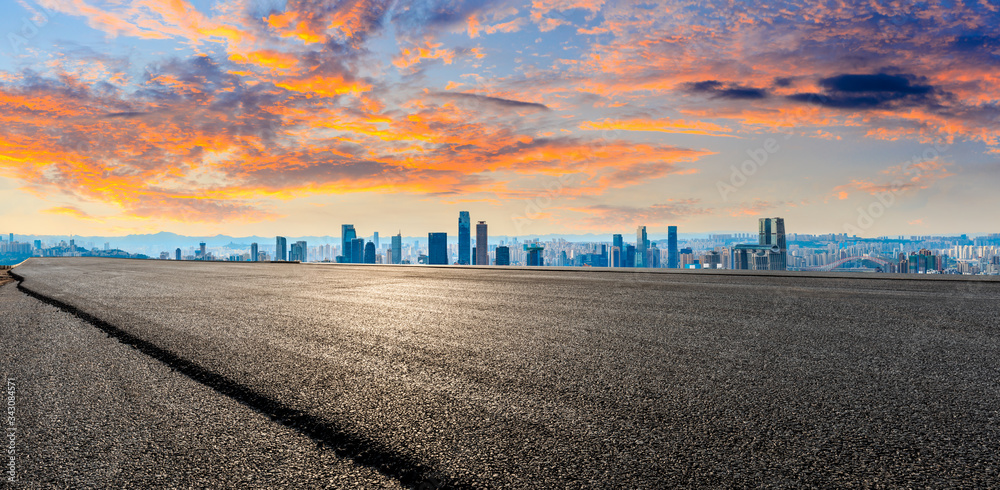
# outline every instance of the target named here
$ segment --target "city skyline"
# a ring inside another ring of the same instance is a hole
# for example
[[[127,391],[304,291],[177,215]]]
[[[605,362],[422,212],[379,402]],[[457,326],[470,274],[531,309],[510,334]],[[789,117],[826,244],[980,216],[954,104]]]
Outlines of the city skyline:
[[[168,230],[189,235],[325,235],[324,223],[356,222],[414,237],[453,224],[436,218],[467,209],[498,235],[620,233],[642,223],[652,235],[675,223],[692,232],[736,231],[746,219],[782,215],[802,233],[845,233],[863,236],[988,233],[1000,178],[1000,83],[993,74],[1000,63],[993,26],[1000,24],[1000,9],[989,2],[946,5],[737,4],[719,7],[691,2],[654,3],[561,1],[511,2],[309,2],[301,0],[224,3],[201,0],[146,2],[23,0],[1,20],[0,94],[4,123],[0,128],[0,222],[25,234],[128,235]]]

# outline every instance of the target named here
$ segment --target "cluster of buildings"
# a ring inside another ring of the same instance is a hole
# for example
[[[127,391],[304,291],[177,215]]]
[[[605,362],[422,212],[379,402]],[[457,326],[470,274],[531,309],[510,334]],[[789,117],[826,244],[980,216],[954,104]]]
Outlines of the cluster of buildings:
[[[470,212],[462,211],[458,215],[457,243],[449,243],[447,232],[429,232],[425,248],[419,240],[405,244],[401,233],[392,236],[389,243],[382,243],[376,231],[369,240],[361,237],[353,224],[341,224],[340,245],[328,244],[311,247],[303,240],[290,245],[286,237],[276,236],[273,256],[256,243],[251,243],[249,253],[229,255],[229,260],[244,261],[305,261],[357,264],[497,265],[606,267],[623,268],[733,268],[755,270],[785,270],[787,251],[783,218],[764,218],[760,220],[760,231],[757,242],[719,250],[712,250],[696,255],[692,248],[679,248],[677,226],[669,226],[667,241],[658,243],[649,239],[646,226],[637,226],[635,242],[626,242],[623,234],[614,234],[610,243],[575,243],[560,239],[543,243],[536,239],[523,242],[505,239],[490,245],[488,223],[478,220],[473,234]],[[182,256],[180,248],[176,250],[176,260],[212,260],[216,258],[201,243],[193,256]]]
[[[6,237],[0,235],[0,264],[7,265],[15,264],[32,257],[102,257],[148,259],[147,255],[130,253],[119,249],[112,249],[109,243],[104,243],[102,248],[96,247],[93,243],[83,244],[78,244],[75,239],[63,240],[45,244],[39,239],[32,240],[16,241],[13,232]]]
[[[860,238],[843,234],[814,235],[786,233],[784,218],[759,218],[757,233],[717,234],[679,240],[677,226],[667,226],[667,235],[651,241],[646,226],[637,226],[634,242],[629,235],[612,234],[609,241],[573,242],[560,238],[547,240],[500,237],[491,242],[486,221],[473,222],[469,212],[461,211],[458,217],[457,239],[450,240],[448,232],[430,232],[425,239],[405,238],[399,233],[382,242],[377,231],[367,238],[360,236],[354,225],[343,224],[338,242],[319,236],[320,244],[310,246],[304,239],[291,243],[287,237],[276,236],[273,247],[269,243],[231,244],[209,249],[203,241],[196,247],[159,253],[159,258],[165,260],[287,261],[371,264],[486,265],[637,268],[777,270],[824,270],[909,273],[1000,274],[1000,234],[980,236],[927,236]],[[111,248],[107,242],[101,250],[90,243],[81,246],[73,240],[16,242],[12,233],[7,240],[0,236],[0,263],[16,263],[31,256],[92,256],[138,258],[149,257]]]

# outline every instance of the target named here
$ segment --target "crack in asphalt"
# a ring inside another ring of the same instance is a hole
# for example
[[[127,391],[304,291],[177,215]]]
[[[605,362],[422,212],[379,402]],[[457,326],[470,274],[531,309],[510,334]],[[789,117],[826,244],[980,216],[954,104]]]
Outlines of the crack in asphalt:
[[[422,489],[467,488],[472,487],[412,458],[386,447],[378,442],[354,433],[342,425],[287,406],[270,397],[231,379],[183,358],[172,352],[131,334],[102,319],[59,300],[38,293],[23,285],[24,277],[10,269],[9,275],[18,282],[17,288],[25,294],[77,317],[104,332],[109,336],[165,364],[172,369],[268,417],[274,422],[293,429],[335,452],[338,456],[349,459],[358,465],[369,467],[407,487]]]

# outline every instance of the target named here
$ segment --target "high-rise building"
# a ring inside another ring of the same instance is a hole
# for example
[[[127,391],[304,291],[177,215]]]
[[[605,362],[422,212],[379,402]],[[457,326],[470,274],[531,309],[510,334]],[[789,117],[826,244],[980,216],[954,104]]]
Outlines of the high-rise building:
[[[759,218],[758,244],[740,244],[735,246],[733,250],[733,269],[762,270],[787,270],[787,253],[785,231],[783,218]]]
[[[477,265],[490,265],[489,255],[488,236],[487,225],[485,221],[478,221],[476,229],[477,234],[476,237],[476,261]]]
[[[527,266],[544,266],[544,260],[542,254],[544,247],[538,244],[526,245],[527,257]]]
[[[612,246],[610,250],[609,263],[611,267],[621,267],[621,248],[617,246]]]
[[[646,227],[641,225],[637,227],[636,238],[636,267],[648,267],[646,257],[649,241],[648,243]]]
[[[656,243],[651,243],[651,246],[647,250],[645,260],[644,262],[648,268],[661,268],[660,257],[660,249],[656,245]]]
[[[471,242],[471,226],[470,215],[468,211],[460,211],[458,226],[458,265],[469,265],[471,262],[470,254]]]
[[[364,258],[363,262],[366,264],[372,264],[376,263],[376,250],[374,242],[369,242],[365,245],[364,252]]]
[[[281,236],[277,236],[276,239],[275,256],[275,260],[282,261],[288,261],[287,239]]]
[[[206,246],[206,242],[201,242],[199,245],[200,256],[201,260],[207,260]]]
[[[14,241],[14,235],[15,234],[11,233],[9,235],[9,240],[12,244]]]
[[[354,239],[350,239],[344,243],[344,248],[342,254],[339,258],[339,263],[352,263],[353,252],[352,247],[353,247]]]
[[[178,247],[175,251],[175,260],[180,261],[182,258],[181,253],[181,249],[179,248]]]
[[[378,231],[374,232],[373,241],[376,250],[378,250],[380,245]]]
[[[497,246],[495,249],[495,265],[500,266],[510,266],[510,250],[508,246]]]
[[[299,253],[301,262],[308,262],[308,247],[306,241],[299,241],[295,243],[299,246],[300,251]]]
[[[613,257],[609,264],[612,267],[622,267],[621,258],[621,252],[623,249],[623,238],[621,234],[614,234],[613,237],[612,249],[613,251],[616,247],[618,251],[617,255],[613,253]]]
[[[476,247],[472,247],[472,253],[471,257],[472,261],[472,265],[477,265],[477,256]]]
[[[364,263],[365,244],[365,240],[362,238],[355,238],[351,240],[351,257],[348,263],[353,263],[357,264]]]
[[[435,265],[448,265],[447,240],[447,232],[428,233],[428,264]]]
[[[353,224],[342,224],[342,250],[343,262],[348,263],[352,263],[352,259],[355,255],[351,249],[353,241],[356,237],[356,232]]]
[[[636,253],[636,247],[630,244],[626,244],[624,253],[622,255],[622,267],[636,267],[635,261]]]
[[[391,262],[393,264],[400,264],[402,261],[401,251],[402,241],[401,233],[399,233],[392,237],[391,248],[391,255],[392,253]]]
[[[676,269],[679,265],[678,257],[677,226],[668,226],[668,231],[667,268]]]
[[[259,254],[258,249],[258,244],[256,243],[251,243],[250,256],[250,261],[254,262],[258,261]]]

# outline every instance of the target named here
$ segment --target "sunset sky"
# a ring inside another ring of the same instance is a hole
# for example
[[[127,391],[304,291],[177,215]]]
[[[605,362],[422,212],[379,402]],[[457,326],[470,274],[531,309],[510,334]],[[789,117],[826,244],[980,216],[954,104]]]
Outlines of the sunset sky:
[[[840,233],[851,227],[864,236],[1000,232],[1000,1],[953,2],[743,2],[643,2],[590,0],[480,1],[382,1],[2,0],[4,16],[0,20],[0,233],[109,235],[166,231],[191,235],[339,235],[340,223],[355,223],[361,235],[402,231],[405,236],[455,230],[460,209],[489,222],[491,233],[524,236],[554,233],[632,233],[640,223],[656,234],[675,224],[684,232],[754,231],[758,216],[784,216],[790,233]]]

